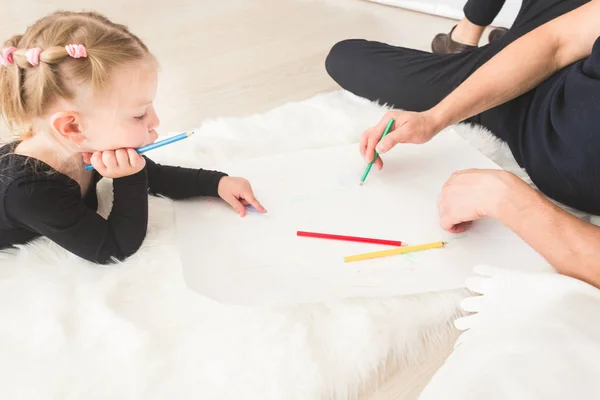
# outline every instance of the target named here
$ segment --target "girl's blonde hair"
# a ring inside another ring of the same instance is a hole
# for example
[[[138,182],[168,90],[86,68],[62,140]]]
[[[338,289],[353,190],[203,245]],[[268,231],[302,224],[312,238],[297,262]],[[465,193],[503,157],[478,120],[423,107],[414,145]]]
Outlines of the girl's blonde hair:
[[[25,34],[14,36],[4,43],[4,48],[14,47],[18,49],[12,53],[12,62],[0,68],[0,114],[14,134],[23,138],[32,134],[31,121],[44,115],[50,105],[59,98],[71,100],[75,97],[75,87],[84,85],[91,88],[93,93],[98,94],[105,89],[114,68],[129,62],[151,56],[146,45],[123,25],[115,24],[102,15],[94,12],[57,12],[39,20],[27,29]],[[87,52],[87,57],[75,59],[69,56],[65,47],[71,44],[84,45]],[[39,65],[34,66],[27,60],[27,49],[41,48],[42,52],[39,58]]]

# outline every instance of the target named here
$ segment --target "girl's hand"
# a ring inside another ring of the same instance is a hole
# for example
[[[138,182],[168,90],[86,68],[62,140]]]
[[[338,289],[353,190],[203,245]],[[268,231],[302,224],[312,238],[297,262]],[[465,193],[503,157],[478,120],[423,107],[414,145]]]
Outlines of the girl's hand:
[[[82,153],[84,162],[93,166],[101,176],[108,178],[119,178],[135,174],[140,171],[145,167],[145,159],[133,149],[124,149],[101,151],[97,151],[93,153]]]
[[[384,153],[392,149],[396,144],[403,143],[423,144],[428,141],[439,132],[438,123],[431,113],[425,112],[388,111],[384,116],[379,123],[375,126],[366,130],[363,134],[360,143],[360,152],[365,158],[365,163],[369,163],[373,160],[375,149],[380,153]],[[394,127],[380,143],[380,139],[390,119],[395,119]],[[382,160],[378,157],[375,163],[376,168],[380,171],[383,166]]]
[[[218,186],[218,195],[231,206],[242,217],[246,215],[246,211],[245,206],[250,205],[260,212],[265,214],[266,210],[255,197],[251,185],[246,179],[237,177],[222,177]]]
[[[472,169],[454,173],[445,184],[438,199],[438,208],[441,227],[446,230],[453,233],[459,233],[467,230],[473,221],[486,217],[496,218],[502,221],[503,210],[509,209],[519,209],[523,202],[527,200],[529,195],[535,192],[529,186],[516,176],[508,172],[500,170],[482,170]]]

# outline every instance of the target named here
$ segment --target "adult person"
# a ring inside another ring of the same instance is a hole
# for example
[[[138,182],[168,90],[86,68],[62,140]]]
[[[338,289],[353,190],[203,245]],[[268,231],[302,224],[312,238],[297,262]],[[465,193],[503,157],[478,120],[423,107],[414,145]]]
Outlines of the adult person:
[[[515,157],[542,192],[560,202],[586,212],[600,215],[600,23],[600,0],[524,0],[516,21],[505,35],[488,45],[453,54],[435,54],[364,40],[348,40],[335,44],[327,58],[326,66],[329,73],[342,87],[360,96],[386,103],[404,111],[389,111],[377,125],[367,130],[362,137],[360,149],[366,160],[371,160],[376,147],[381,154],[400,143],[425,143],[445,127],[457,122],[466,121],[482,124],[507,143]],[[473,170],[455,173],[448,181],[440,194],[439,209],[442,227],[451,231],[462,231],[472,221],[485,216],[498,218],[539,252],[561,273],[575,277],[600,287],[600,228],[577,219],[550,203],[513,175],[502,171]],[[385,125],[390,118],[396,119],[393,131],[378,144]],[[384,165],[379,158],[376,166],[380,168]]]

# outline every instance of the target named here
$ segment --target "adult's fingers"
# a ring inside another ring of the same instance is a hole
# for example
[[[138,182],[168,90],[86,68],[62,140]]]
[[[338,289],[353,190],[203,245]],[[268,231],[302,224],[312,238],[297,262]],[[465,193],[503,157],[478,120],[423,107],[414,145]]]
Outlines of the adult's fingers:
[[[373,127],[366,130],[362,137],[360,146],[361,152],[365,158],[365,162],[369,163],[373,161],[375,150],[375,148],[380,140],[391,118],[395,118],[396,113],[398,112],[388,111],[382,118],[377,125]],[[393,127],[392,125],[392,131],[398,125],[396,120]]]
[[[384,138],[378,143],[377,150],[380,153],[384,153],[390,150],[398,144],[410,142],[408,139],[408,129],[406,124],[402,123],[395,130],[391,132]]]

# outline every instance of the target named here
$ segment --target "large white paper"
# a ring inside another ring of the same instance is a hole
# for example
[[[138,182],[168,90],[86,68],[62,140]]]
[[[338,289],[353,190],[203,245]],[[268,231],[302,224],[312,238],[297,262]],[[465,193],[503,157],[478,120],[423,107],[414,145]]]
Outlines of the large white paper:
[[[251,181],[257,197],[269,211],[264,215],[252,211],[242,219],[223,200],[210,198],[176,202],[177,228],[185,281],[191,289],[222,302],[249,305],[273,305],[304,302],[315,302],[355,296],[397,296],[464,287],[464,281],[475,264],[488,263],[501,267],[534,271],[549,268],[543,258],[513,233],[496,221],[480,220],[464,235],[452,235],[440,229],[436,201],[442,186],[452,172],[468,168],[499,168],[450,129],[424,145],[402,145],[385,155],[385,167],[382,171],[372,170],[363,187],[358,184],[365,167],[356,144],[333,147],[241,161],[217,167],[231,175],[244,176]],[[297,230],[398,240],[411,245],[450,240],[446,248],[344,264],[344,256],[391,248],[386,246],[297,237]]]

